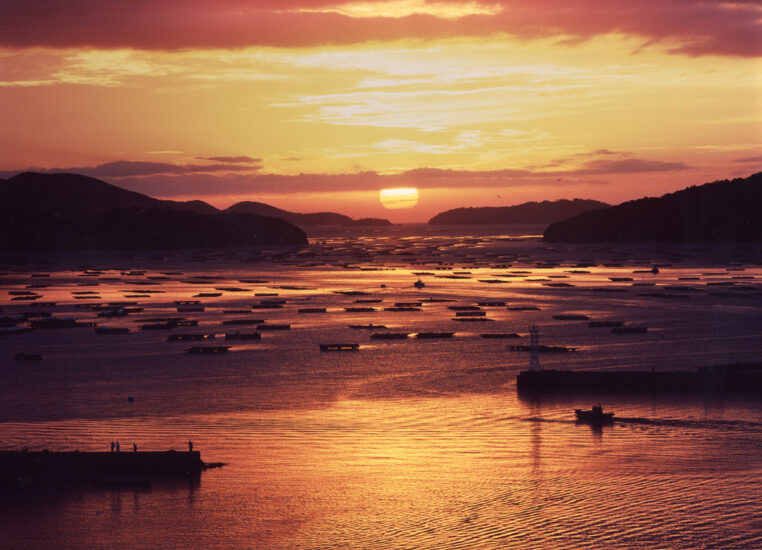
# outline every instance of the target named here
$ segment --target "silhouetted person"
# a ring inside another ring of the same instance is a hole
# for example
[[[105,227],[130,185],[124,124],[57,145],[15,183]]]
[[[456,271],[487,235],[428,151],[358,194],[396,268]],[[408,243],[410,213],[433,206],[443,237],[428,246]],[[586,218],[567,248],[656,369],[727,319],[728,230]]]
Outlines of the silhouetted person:
[[[112,439],[111,444],[111,452],[113,453],[115,449],[115,443]]]
[[[133,442],[133,452],[137,452],[137,447],[136,443]]]
[[[193,451],[193,443],[190,439],[188,442],[189,453]]]
[[[115,446],[117,454],[119,451],[120,453],[120,445],[119,440],[118,442],[117,440]]]

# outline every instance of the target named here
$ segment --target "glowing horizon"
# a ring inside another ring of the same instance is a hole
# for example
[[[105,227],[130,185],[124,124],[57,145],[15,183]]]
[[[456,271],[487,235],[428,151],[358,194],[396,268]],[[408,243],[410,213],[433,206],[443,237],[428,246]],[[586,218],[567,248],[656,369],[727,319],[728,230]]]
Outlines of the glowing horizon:
[[[461,206],[509,205],[527,201],[578,197],[618,202],[724,178],[747,176],[762,167],[762,48],[758,6],[683,2],[679,7],[641,0],[616,8],[599,0],[585,0],[569,10],[560,2],[544,0],[529,7],[519,0],[354,2],[317,1],[189,3],[137,3],[130,12],[89,0],[68,11],[46,0],[34,11],[21,6],[2,7],[0,25],[0,106],[5,131],[0,138],[0,178],[27,169],[75,171],[160,198],[195,198],[223,207],[239,200],[256,200],[294,211],[334,210],[356,217],[387,217],[395,221],[424,221],[440,211]],[[415,207],[389,211],[378,202],[380,189],[413,186],[426,192]],[[78,33],[64,33],[67,24]]]

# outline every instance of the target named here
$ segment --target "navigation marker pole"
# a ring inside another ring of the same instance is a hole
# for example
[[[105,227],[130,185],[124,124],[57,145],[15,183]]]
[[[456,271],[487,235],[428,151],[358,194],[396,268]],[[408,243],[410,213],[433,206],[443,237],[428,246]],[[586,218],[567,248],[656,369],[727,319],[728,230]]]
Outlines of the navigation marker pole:
[[[530,330],[530,347],[531,355],[530,353],[529,371],[533,372],[542,370],[540,366],[539,357],[539,331],[534,322]]]

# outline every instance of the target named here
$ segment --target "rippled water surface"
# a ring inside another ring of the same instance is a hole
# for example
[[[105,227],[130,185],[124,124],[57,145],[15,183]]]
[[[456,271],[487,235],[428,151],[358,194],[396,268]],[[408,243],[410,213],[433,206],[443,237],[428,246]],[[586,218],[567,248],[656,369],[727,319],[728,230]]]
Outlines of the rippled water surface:
[[[126,335],[99,335],[88,326],[0,335],[0,448],[107,450],[112,439],[147,450],[181,449],[190,438],[205,460],[226,462],[226,467],[204,472],[200,481],[154,480],[150,489],[75,487],[25,490],[3,495],[0,504],[0,546],[16,548],[70,547],[427,548],[762,548],[762,413],[759,397],[751,393],[686,395],[572,394],[527,398],[516,394],[515,376],[528,365],[528,353],[508,350],[508,345],[527,344],[530,323],[539,325],[543,344],[576,347],[577,352],[541,355],[544,367],[670,369],[759,360],[762,349],[762,255],[754,248],[548,246],[506,231],[394,228],[354,234],[324,230],[302,251],[223,251],[159,255],[87,254],[8,259],[0,276],[0,317],[34,311],[132,330]],[[615,425],[596,430],[574,423],[573,408],[588,408],[596,400],[617,414]],[[558,320],[553,315],[572,313],[649,328],[645,334],[616,335],[581,321]],[[230,319],[263,319],[265,324],[290,324],[290,330],[263,330],[260,341],[225,341],[225,332],[255,330],[254,326],[221,324]],[[151,319],[170,317],[198,320],[197,326],[158,330],[138,330]],[[133,301],[144,310],[113,318],[98,317],[109,302]],[[478,304],[490,321],[460,321],[451,307]],[[232,345],[228,354],[209,356],[186,354],[190,345]],[[319,352],[319,343],[358,343],[359,352]],[[169,334],[215,334],[213,341],[168,342]],[[199,300],[205,311],[178,313],[175,301]],[[405,340],[372,340],[375,332],[410,333]],[[419,332],[455,332],[451,338],[427,340],[413,337]],[[420,311],[388,311],[395,303],[421,302]],[[515,339],[484,339],[481,333],[519,333]],[[18,353],[39,353],[42,361],[15,361]],[[36,300],[11,300],[21,292],[37,292]],[[260,308],[264,300],[286,300],[279,308]],[[348,328],[369,323],[388,327],[376,330]],[[347,312],[345,307],[375,307],[373,312]],[[300,313],[298,309],[321,307],[326,313]],[[419,275],[426,287],[412,287]]]

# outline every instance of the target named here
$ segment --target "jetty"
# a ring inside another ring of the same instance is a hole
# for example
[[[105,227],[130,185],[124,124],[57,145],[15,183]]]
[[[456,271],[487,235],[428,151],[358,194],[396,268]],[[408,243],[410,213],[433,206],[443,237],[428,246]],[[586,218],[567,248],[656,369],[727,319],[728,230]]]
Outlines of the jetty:
[[[203,470],[220,464],[207,465],[203,462],[199,451],[155,451],[119,452],[39,451],[0,451],[0,489],[11,489],[29,486],[47,486],[105,479],[118,479],[122,480],[163,478],[168,477],[198,477]]]
[[[619,370],[576,370],[544,369],[540,368],[539,353],[548,348],[539,344],[539,329],[533,324],[530,331],[530,344],[526,346],[510,346],[509,349],[527,350],[531,352],[528,370],[519,373],[516,380],[517,390],[520,394],[536,395],[546,393],[582,393],[586,392],[655,393],[747,391],[758,394],[762,389],[762,362],[728,364],[700,367],[690,370]]]
[[[629,371],[608,370],[604,371],[558,370],[529,370],[520,372],[517,377],[517,391],[528,393],[584,391],[649,392],[708,392],[739,391],[758,392],[762,390],[762,363],[742,363],[736,364],[697,368],[693,370],[675,371],[659,371],[655,370]]]

